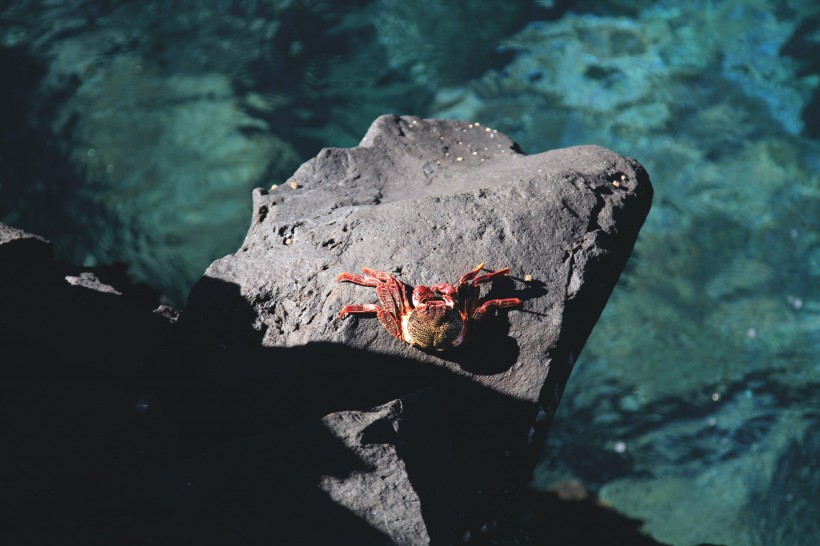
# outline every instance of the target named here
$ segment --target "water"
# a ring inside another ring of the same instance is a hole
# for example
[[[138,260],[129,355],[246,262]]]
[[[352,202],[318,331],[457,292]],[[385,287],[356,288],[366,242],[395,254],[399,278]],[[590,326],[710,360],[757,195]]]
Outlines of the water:
[[[529,153],[576,144],[597,143],[641,160],[653,178],[656,200],[628,267],[571,378],[534,480],[544,490],[575,479],[625,515],[645,521],[644,530],[659,540],[676,544],[820,544],[820,467],[820,230],[820,9],[812,1],[578,2],[444,2],[361,1],[344,8],[332,1],[210,3],[9,1],[0,11],[0,67],[16,84],[3,86],[0,176],[0,220],[53,238],[60,256],[77,263],[128,262],[135,279],[161,287],[169,301],[182,306],[186,292],[210,261],[236,249],[250,219],[250,188],[280,183],[323,146],[354,146],[376,115],[392,112],[478,121],[508,133]]]

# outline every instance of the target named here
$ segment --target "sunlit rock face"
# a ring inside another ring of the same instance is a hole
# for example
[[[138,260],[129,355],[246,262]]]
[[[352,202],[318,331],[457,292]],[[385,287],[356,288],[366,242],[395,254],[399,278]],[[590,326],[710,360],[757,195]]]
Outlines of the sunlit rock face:
[[[356,149],[325,149],[297,170],[287,183],[271,191],[256,190],[252,226],[239,251],[213,263],[191,294],[183,318],[184,346],[212,385],[245,400],[240,407],[223,408],[235,416],[289,428],[296,450],[301,439],[291,423],[321,420],[334,456],[297,466],[305,482],[318,483],[331,507],[343,506],[352,519],[400,544],[448,541],[479,531],[502,501],[527,482],[567,378],[628,257],[651,202],[652,188],[640,164],[597,146],[583,146],[524,156],[505,135],[476,123],[384,116],[377,119]],[[522,309],[505,310],[472,325],[462,346],[448,352],[426,353],[398,341],[373,317],[339,319],[339,310],[346,304],[379,302],[374,288],[336,282],[340,272],[360,272],[363,266],[391,273],[410,286],[452,282],[483,261],[488,271],[510,266],[510,276],[483,290],[486,296],[523,299]],[[330,527],[347,525],[344,518],[327,515]]]

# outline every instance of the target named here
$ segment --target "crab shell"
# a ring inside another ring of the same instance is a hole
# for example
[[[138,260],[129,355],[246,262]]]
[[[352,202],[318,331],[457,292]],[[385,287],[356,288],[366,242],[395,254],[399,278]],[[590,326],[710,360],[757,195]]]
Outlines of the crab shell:
[[[337,280],[375,288],[381,304],[357,304],[344,306],[339,316],[343,319],[348,314],[375,314],[383,325],[396,339],[425,350],[443,351],[460,345],[467,335],[470,320],[482,318],[488,311],[498,308],[520,307],[523,303],[517,298],[480,300],[480,284],[488,283],[509,274],[509,267],[483,275],[478,274],[484,266],[483,262],[460,278],[456,286],[444,283],[429,286],[419,285],[412,290],[412,298],[408,298],[406,286],[389,273],[363,268],[364,275],[341,273]]]
[[[467,330],[467,321],[454,306],[442,305],[443,301],[433,301],[417,304],[411,311],[402,317],[401,325],[402,339],[411,346],[415,345],[423,349],[443,350],[460,345],[463,341]],[[414,292],[414,296],[418,288],[428,288],[426,287],[418,287]]]

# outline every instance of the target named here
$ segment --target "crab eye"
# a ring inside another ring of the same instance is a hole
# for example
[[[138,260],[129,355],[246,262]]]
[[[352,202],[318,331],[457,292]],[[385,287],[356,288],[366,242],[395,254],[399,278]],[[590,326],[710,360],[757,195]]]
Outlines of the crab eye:
[[[425,286],[418,286],[414,288],[412,295],[412,301],[414,306],[418,306],[426,302],[431,300],[436,299],[436,295],[429,287]]]

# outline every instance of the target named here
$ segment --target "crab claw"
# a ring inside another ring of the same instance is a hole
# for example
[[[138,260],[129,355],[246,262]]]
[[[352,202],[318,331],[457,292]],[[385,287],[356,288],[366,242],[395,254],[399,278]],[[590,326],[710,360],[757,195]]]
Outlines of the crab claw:
[[[459,285],[472,279],[476,277],[480,271],[484,268],[485,264],[483,262],[478,264],[475,268],[461,277],[458,283]]]
[[[485,263],[479,263],[473,270],[462,276],[459,282],[459,286],[471,280],[473,285],[486,283],[494,281],[497,279],[508,275],[510,271],[509,267],[506,267],[493,272],[482,275],[477,275],[484,267]]]
[[[497,309],[508,308],[521,308],[523,301],[517,298],[505,298],[503,299],[495,299],[484,302],[481,306],[477,308],[473,314],[472,318],[478,320],[482,319],[487,312]]]
[[[421,285],[414,288],[411,296],[414,307],[417,307],[429,301],[436,299],[436,295],[433,288]]]

